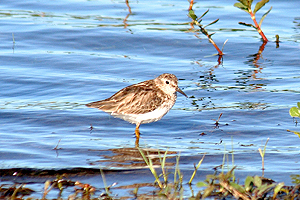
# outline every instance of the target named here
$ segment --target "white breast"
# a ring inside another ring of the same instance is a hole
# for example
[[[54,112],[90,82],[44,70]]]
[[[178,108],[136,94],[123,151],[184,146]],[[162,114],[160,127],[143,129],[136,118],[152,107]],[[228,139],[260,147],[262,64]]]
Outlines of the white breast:
[[[148,113],[142,114],[127,114],[111,113],[111,115],[115,117],[120,118],[131,123],[138,124],[138,123],[142,124],[154,122],[159,120],[174,106],[172,105],[168,106],[161,106],[155,110]]]

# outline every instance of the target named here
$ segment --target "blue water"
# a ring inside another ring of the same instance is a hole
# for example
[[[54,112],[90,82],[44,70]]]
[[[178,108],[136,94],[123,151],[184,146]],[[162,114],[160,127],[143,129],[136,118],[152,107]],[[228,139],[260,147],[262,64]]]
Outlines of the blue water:
[[[179,86],[190,98],[186,98],[179,94],[175,107],[161,120],[154,123],[142,125],[140,129],[142,136],[139,142],[141,148],[147,148],[174,151],[181,154],[181,169],[186,172],[187,181],[193,169],[193,165],[206,153],[205,158],[197,176],[195,182],[205,179],[205,174],[214,173],[213,168],[222,164],[224,154],[230,156],[234,153],[234,165],[238,166],[236,172],[243,180],[246,175],[257,175],[262,173],[261,158],[257,149],[262,148],[269,137],[265,158],[265,176],[279,182],[292,183],[291,176],[299,173],[299,137],[286,129],[300,131],[289,114],[289,109],[299,101],[299,90],[300,69],[299,64],[300,42],[300,30],[299,1],[271,1],[256,14],[258,18],[272,6],[273,8],[262,24],[262,28],[269,40],[260,56],[256,56],[262,43],[257,32],[249,27],[238,25],[239,21],[252,23],[248,14],[234,7],[235,1],[201,1],[194,4],[194,11],[199,16],[206,10],[211,9],[203,19],[203,24],[207,24],[218,18],[219,22],[207,28],[209,32],[216,32],[212,38],[221,48],[224,41],[229,39],[224,48],[223,62],[219,66],[215,48],[208,42],[207,38],[190,25],[191,20],[187,16],[188,1],[129,1],[130,11],[124,1],[35,1],[5,1],[0,4],[0,60],[0,118],[1,122],[0,131],[0,165],[1,169],[18,168],[55,169],[81,167],[121,170],[138,168],[119,160],[115,161],[111,158],[121,149],[128,150],[135,147],[134,125],[112,117],[101,111],[85,107],[86,103],[107,98],[122,88],[157,76],[163,73],[174,73],[179,79]],[[108,178],[108,182],[118,181],[124,185],[133,183],[121,176],[117,180]],[[153,177],[149,174],[143,174],[144,178],[135,182],[152,181]],[[276,33],[280,36],[280,47],[276,49],[275,38]],[[214,123],[223,112],[217,128]],[[135,176],[140,172],[134,170],[131,176]],[[90,181],[96,185],[101,183]]]

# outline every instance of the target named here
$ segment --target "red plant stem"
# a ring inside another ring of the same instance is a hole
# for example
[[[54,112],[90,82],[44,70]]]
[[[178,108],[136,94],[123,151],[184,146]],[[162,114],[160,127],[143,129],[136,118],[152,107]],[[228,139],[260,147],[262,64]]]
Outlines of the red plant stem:
[[[194,4],[194,0],[191,0],[190,3],[189,10],[188,8],[189,11],[192,10],[193,4]]]
[[[222,51],[221,51],[213,40],[210,36],[211,35],[208,35],[207,31],[203,28],[201,24],[200,24],[196,21],[194,19],[194,23],[198,25],[200,28],[202,33],[208,37],[209,42],[211,42],[218,52],[218,55],[222,56],[223,55],[224,55]]]
[[[263,40],[263,41],[267,42],[268,40],[261,29],[256,20],[255,16],[252,11],[250,7],[249,11],[251,18],[253,21],[258,32],[261,36]]]
[[[223,56],[221,55],[225,55],[223,53],[214,42],[213,40],[212,43],[214,47],[215,47],[218,52],[218,55]],[[211,40],[210,37],[209,40]]]
[[[218,52],[218,55],[222,56],[223,55],[224,55],[222,51],[220,50],[216,44],[212,39],[210,39],[212,38],[207,35],[209,41],[211,42]]]
[[[209,42],[211,42],[218,52],[219,57],[220,56],[224,55],[222,51],[220,50],[216,44],[212,39],[211,37],[207,32],[198,21],[194,20],[193,19],[193,23],[199,26],[201,32],[208,37]]]

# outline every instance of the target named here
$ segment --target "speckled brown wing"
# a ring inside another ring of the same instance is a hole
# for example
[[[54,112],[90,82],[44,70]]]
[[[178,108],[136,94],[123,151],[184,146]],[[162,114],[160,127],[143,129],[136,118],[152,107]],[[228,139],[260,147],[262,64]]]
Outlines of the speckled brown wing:
[[[167,98],[165,94],[155,85],[153,80],[148,80],[137,84],[126,87],[121,90],[109,98],[101,101],[93,102],[86,105],[89,107],[97,108],[109,113],[130,114],[143,114],[154,110],[164,102],[165,98]]]

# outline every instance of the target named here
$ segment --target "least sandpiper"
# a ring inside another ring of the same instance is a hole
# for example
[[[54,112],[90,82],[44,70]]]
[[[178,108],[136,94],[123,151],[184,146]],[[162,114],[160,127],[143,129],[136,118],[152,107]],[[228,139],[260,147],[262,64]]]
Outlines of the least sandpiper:
[[[187,96],[178,86],[178,80],[176,76],[172,74],[164,73],[156,78],[151,80],[144,81],[137,84],[131,85],[122,89],[107,99],[86,104],[87,107],[97,108],[110,114],[115,117],[120,118],[131,123],[136,124],[135,134],[138,139],[140,136],[139,128],[140,124],[151,123],[160,120],[173,106],[176,100],[177,96],[176,92],[180,92],[182,94],[187,97]]]

